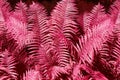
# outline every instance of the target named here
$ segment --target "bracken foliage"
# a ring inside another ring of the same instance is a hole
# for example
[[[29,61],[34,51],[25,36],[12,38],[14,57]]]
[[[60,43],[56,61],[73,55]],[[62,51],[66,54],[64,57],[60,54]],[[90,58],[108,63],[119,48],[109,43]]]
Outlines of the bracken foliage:
[[[107,13],[103,6],[99,3],[93,7],[93,9],[89,12],[85,12],[81,15],[78,10],[76,0],[62,0],[58,2],[52,11],[49,16],[43,5],[39,3],[33,1],[29,6],[21,1],[17,3],[15,9],[11,10],[9,3],[5,0],[0,0],[0,80],[120,80],[120,0],[116,0],[109,8],[109,13]]]

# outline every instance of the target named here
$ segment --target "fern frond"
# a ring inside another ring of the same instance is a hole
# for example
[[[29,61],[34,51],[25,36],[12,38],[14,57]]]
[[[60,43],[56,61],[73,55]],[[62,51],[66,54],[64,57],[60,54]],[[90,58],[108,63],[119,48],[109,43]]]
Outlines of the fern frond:
[[[51,65],[53,65],[54,60],[53,62],[54,57],[50,55],[51,48],[44,46],[46,47],[40,47],[39,49],[39,53],[37,57],[36,55],[36,59],[38,59],[38,65],[41,65],[39,66],[35,65],[37,66],[36,68],[38,71],[39,69],[42,75],[42,78],[45,78],[46,79],[48,69],[49,69]]]
[[[94,49],[97,50],[95,49],[100,49],[101,48],[101,44],[107,40],[106,38],[107,38],[109,34],[111,34],[112,29],[113,31],[113,26],[109,25],[111,24],[111,20],[109,19],[107,19],[107,20],[96,26],[93,26],[95,27],[91,30],[90,28],[89,31],[88,30],[84,36],[81,36],[81,38],[79,38],[79,42],[80,43],[76,44],[75,48],[79,55],[81,61],[82,60],[84,64],[84,60],[90,64],[92,64],[93,59],[94,55]],[[104,31],[103,29],[104,27]]]
[[[27,26],[28,24],[27,28],[28,32],[27,43],[30,51],[31,50],[37,50],[39,47],[39,45],[44,45],[49,43],[50,38],[49,37],[49,33],[48,35],[49,32],[48,31],[49,29],[46,24],[47,22],[47,17],[46,12],[43,6],[39,4],[35,3],[34,2],[31,6],[30,4],[30,7],[27,12],[28,19]],[[33,52],[35,51],[31,52],[31,53],[35,53]]]
[[[26,71],[26,72],[23,76],[23,80],[42,80],[41,76],[40,75],[39,71],[36,71],[31,69],[31,70]]]
[[[64,70],[64,73],[62,68],[65,68],[68,64],[69,66],[70,56],[69,51],[67,47],[67,45],[64,39],[61,38],[59,41],[57,37],[55,41],[54,39],[54,45],[50,46],[51,47],[46,46],[45,48],[45,46],[41,46],[39,50],[39,54],[38,56],[40,68],[40,72],[42,72],[44,78],[47,78],[48,75],[49,77],[48,76],[49,79],[54,78],[52,79],[56,78],[61,77],[59,76],[63,75],[66,70]],[[53,67],[54,69],[54,67],[58,67],[62,70],[58,71],[58,70],[55,72],[54,71]],[[55,73],[57,74],[52,74],[53,71]],[[67,76],[67,73],[66,74]]]
[[[120,17],[120,1],[118,0],[117,0],[111,5],[110,10],[110,16],[114,23],[115,24],[119,24],[120,22],[119,23]]]
[[[108,18],[107,14],[105,14],[105,11],[102,5],[100,5],[100,2],[99,4],[94,6],[90,13],[85,13],[85,14],[83,17],[84,28],[86,29],[84,29],[86,33],[86,30],[90,28],[90,29],[94,27],[94,26],[99,24],[104,21]]]
[[[67,74],[69,74],[65,69],[64,67],[55,66],[51,68],[50,71],[52,72],[48,73],[48,74],[51,80],[55,80],[59,78],[60,76]],[[61,75],[61,74],[62,74],[63,75]]]
[[[6,78],[18,80],[17,79],[18,73],[17,75],[15,64],[16,66],[15,58],[11,56],[7,50],[1,54],[0,68],[0,72],[2,73],[6,73],[2,75],[4,76],[1,76],[1,78],[4,77]],[[7,77],[5,77],[5,76],[6,76]]]
[[[46,10],[44,8],[41,4],[35,3],[33,2],[32,6],[31,4],[30,7],[27,12],[28,12],[28,28],[27,26],[28,31],[33,31],[37,36],[38,34],[38,39],[40,40],[40,44],[43,45],[47,44],[49,39],[48,33],[50,32],[48,32],[49,28],[46,24],[47,24],[48,17],[47,16]]]
[[[7,24],[7,33],[10,34],[11,34],[11,35],[14,39],[15,40],[16,40],[17,45],[18,43],[19,48],[24,46],[25,45],[25,41],[27,36],[27,32],[25,23],[21,23],[23,22],[13,17],[9,17],[9,18],[6,24]]]
[[[3,34],[5,32],[6,28],[5,25],[6,27],[5,22],[5,17],[4,13],[5,13],[3,10],[4,7],[2,6],[6,3],[5,2],[4,0],[0,0],[0,34]],[[4,32],[3,33],[3,31],[4,31]]]
[[[17,3],[15,9],[15,10],[12,14],[11,16],[18,20],[22,22],[26,25],[27,25],[27,12],[26,12],[28,8],[26,4],[21,1]]]
[[[51,32],[54,38],[55,38],[56,35],[54,34],[59,33],[61,36],[61,34],[65,36],[64,37],[68,39],[68,40],[72,40],[70,39],[73,38],[74,34],[75,35],[77,31],[77,25],[78,25],[75,21],[78,15],[78,12],[75,6],[74,0],[63,0],[59,2],[53,11],[52,11],[50,20],[50,24],[49,24],[51,28]]]
[[[97,69],[103,73],[108,79],[120,79],[119,74],[120,76],[120,70],[117,68],[119,68],[118,64],[119,66],[120,51],[120,31],[119,27],[117,28],[115,28],[113,32],[108,38],[106,42],[102,45],[102,48],[99,52],[98,56],[98,60],[96,64]],[[98,65],[100,66],[97,66]],[[105,70],[107,71],[104,71]]]
[[[76,19],[78,15],[78,12],[76,7],[75,6],[75,1],[73,0],[63,0],[59,2],[56,6],[54,10],[52,11],[50,19],[48,25],[50,26],[50,30],[53,41],[53,45],[55,53],[58,56],[56,56],[58,59],[58,63],[60,66],[64,66],[68,64],[69,64],[70,58],[70,54],[69,47],[70,47],[72,42],[74,42],[73,39],[77,32],[78,26],[77,22],[76,24]]]
[[[27,19],[28,17],[27,24],[27,33],[26,42],[25,44],[27,48],[28,53],[28,57],[26,61],[25,60],[26,64],[27,64],[33,67],[38,63],[35,63],[40,59],[37,57],[39,54],[39,47],[42,46],[50,46],[51,39],[49,35],[49,27],[47,25],[47,20],[48,18],[46,12],[44,8],[41,4],[35,3],[33,1],[33,4],[31,4],[27,11]]]
[[[54,80],[59,78],[63,78],[60,76],[65,75],[67,76],[69,74],[68,70],[71,68],[67,66],[70,64],[66,64],[66,57],[67,55],[60,53],[62,54],[60,54],[56,52],[55,52],[54,48],[45,47],[41,47],[39,50],[39,56],[38,54],[39,64],[38,62],[39,66],[38,68],[43,76],[43,79],[48,79],[52,80],[50,79]]]
[[[57,60],[56,60],[58,64],[57,65],[61,66],[65,66],[69,64],[70,58],[70,51],[68,49],[67,42],[63,39],[62,38],[59,40],[57,40],[57,37],[54,42],[55,44],[53,46],[54,53],[53,53]]]
[[[14,43],[14,39],[12,35],[11,37],[11,33],[9,33],[8,29],[7,31],[8,27],[5,26],[7,26],[7,22],[9,18],[10,13],[9,10],[10,7],[6,0],[1,0],[0,5],[0,27],[1,31],[0,29],[1,33],[1,37],[2,35],[1,41],[2,39],[2,46],[1,44],[2,50],[3,52],[6,48],[7,49],[11,52],[12,50],[13,52],[16,51],[12,49],[15,48],[17,45],[16,43],[15,45],[16,40]],[[9,35],[9,39],[8,37]],[[9,49],[10,47],[11,49]],[[11,46],[12,46],[12,47],[11,48]]]
[[[10,13],[11,8],[8,2],[6,1],[8,0],[0,0],[0,11],[3,11],[2,12],[2,13],[4,21],[6,21],[9,16],[10,16],[11,12]],[[1,15],[1,12],[0,13]],[[1,16],[1,18],[2,18],[2,17]]]

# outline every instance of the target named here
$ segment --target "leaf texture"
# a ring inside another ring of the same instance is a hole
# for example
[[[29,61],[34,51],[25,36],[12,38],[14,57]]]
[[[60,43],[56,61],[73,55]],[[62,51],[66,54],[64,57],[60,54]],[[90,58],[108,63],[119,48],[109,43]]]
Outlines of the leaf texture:
[[[81,60],[83,60],[83,64],[85,59],[86,60],[85,63],[87,61],[90,65],[93,60],[94,52],[94,50],[99,49],[101,48],[101,44],[106,41],[107,36],[109,36],[109,33],[110,35],[113,28],[113,26],[109,25],[111,22],[111,20],[109,19],[107,20],[100,25],[95,26],[92,30],[90,30],[87,32],[86,33],[83,37],[79,38],[79,44],[76,44],[75,48],[79,55]],[[105,30],[101,30],[103,29],[103,26]],[[105,23],[109,22],[108,23],[108,24]]]
[[[107,70],[108,72],[109,70],[109,73],[103,72],[101,68],[101,70],[106,76],[108,73],[109,76],[107,76],[109,80],[110,79],[119,79],[119,68],[118,70],[119,66],[118,67],[119,63],[119,57],[120,53],[119,55],[120,49],[119,44],[120,46],[119,37],[120,33],[119,29],[116,29],[120,27],[117,26],[117,28],[115,28],[113,32],[108,39],[103,45],[102,49],[100,50],[99,55],[100,59],[99,57],[100,64],[105,64],[103,66],[101,65],[102,68]],[[110,76],[111,74],[113,76]],[[113,69],[114,67],[114,71]]]
[[[17,75],[19,74],[17,74],[15,69],[16,69],[15,65],[16,65],[15,59],[11,56],[10,55],[8,51],[7,50],[1,54],[0,65],[1,63],[0,69],[0,73],[4,75],[1,76],[1,79],[12,79],[17,80]],[[5,78],[5,76],[6,76],[6,77]]]
[[[90,12],[86,12],[78,11],[77,0],[62,0],[58,2],[52,11],[49,16],[44,6],[47,6],[38,3],[37,1],[29,1],[33,3],[28,5],[20,0],[16,5],[15,9],[11,10],[10,6],[6,0],[0,0],[0,80],[119,80],[120,78],[120,39],[120,14],[119,5],[120,1],[116,0],[110,7],[110,13],[106,13],[104,8],[100,3],[96,4]],[[79,16],[82,20],[78,21]],[[83,3],[85,1],[80,1]],[[45,2],[47,1],[43,1],[43,3]],[[80,9],[78,10],[84,10]]]
[[[55,8],[51,14],[51,18],[49,24],[51,27],[51,31],[53,35],[53,37],[57,36],[53,34],[58,33],[60,34],[58,35],[63,34],[63,36],[69,40],[71,40],[72,37],[73,39],[73,35],[75,35],[77,31],[77,22],[76,24],[75,20],[77,17],[78,12],[76,7],[75,6],[74,2],[76,1],[73,0],[62,0],[62,1],[58,3],[58,4]]]
[[[24,74],[23,79],[24,80],[42,80],[40,75],[38,71],[33,70],[29,70],[25,73],[27,74]]]

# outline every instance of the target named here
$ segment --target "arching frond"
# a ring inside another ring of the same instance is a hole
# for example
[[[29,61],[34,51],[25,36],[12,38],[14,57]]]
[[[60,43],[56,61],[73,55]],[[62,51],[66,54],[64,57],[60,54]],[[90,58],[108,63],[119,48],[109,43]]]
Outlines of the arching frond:
[[[62,37],[61,35],[63,35],[63,37],[67,38],[69,40],[73,39],[73,36],[76,35],[77,30],[77,26],[78,24],[76,23],[76,19],[78,15],[77,15],[78,13],[77,8],[75,6],[75,1],[73,0],[63,0],[59,2],[53,11],[52,10],[51,17],[49,23],[51,29],[51,33],[52,33],[54,39],[56,37],[56,33],[60,33],[58,34]]]
[[[27,24],[27,31],[26,42],[25,44],[27,48],[29,58],[28,56],[28,60],[27,58],[26,63],[27,64],[31,66],[35,65],[36,64],[36,60],[38,59],[39,61],[39,58],[35,59],[37,58],[35,58],[39,53],[39,47],[42,46],[49,46],[50,43],[49,30],[48,26],[46,25],[47,23],[47,18],[48,20],[46,12],[43,6],[37,3],[32,2],[34,3],[32,4],[31,4],[27,11],[27,19],[28,17]]]
[[[97,50],[95,49],[100,49],[101,48],[101,44],[106,41],[106,39],[113,29],[113,26],[109,25],[111,24],[111,19],[107,19],[107,20],[96,26],[91,30],[87,31],[85,35],[79,39],[79,43],[75,46],[77,52],[78,52],[80,59],[81,61],[82,59],[83,63],[87,61],[87,63],[91,64],[93,60],[94,54],[94,49]],[[103,29],[104,27],[104,31]]]
[[[27,12],[28,20],[27,25],[28,35],[26,40],[28,41],[26,42],[28,45],[29,50],[31,50],[31,53],[34,53],[34,50],[37,50],[39,47],[39,45],[43,45],[48,44],[50,39],[49,36],[49,32],[48,31],[49,29],[46,24],[47,22],[47,17],[46,12],[43,6],[39,4],[35,3],[34,2],[31,6],[30,4],[30,7]]]
[[[74,42],[73,39],[77,32],[78,26],[77,22],[76,24],[76,19],[78,15],[78,12],[76,7],[75,6],[75,1],[73,0],[63,0],[59,2],[56,6],[54,10],[52,11],[50,19],[48,25],[50,26],[50,30],[53,42],[54,53],[56,56],[58,60],[56,61],[58,61],[58,65],[62,66],[66,67],[65,66],[69,64],[70,58],[70,54],[69,47],[71,46],[71,42]]]
[[[99,4],[94,6],[90,13],[86,13],[85,11],[85,16],[84,14],[83,19],[84,27],[83,27],[86,33],[86,30],[90,28],[90,29],[94,27],[94,26],[99,24],[104,21],[108,18],[107,14],[105,14],[104,9],[102,5],[100,5],[100,2]]]
[[[27,5],[20,0],[20,2],[16,4],[15,10],[9,11],[10,7],[6,0],[0,0],[0,80],[109,80],[120,80],[120,0],[116,0],[112,5],[110,9],[110,14],[104,12],[104,7],[99,4],[93,7],[92,11],[83,13],[77,10],[77,5],[76,7],[77,0],[62,0],[57,3],[50,16],[48,16],[44,6],[40,4],[36,1],[28,5]],[[84,20],[80,20],[80,25],[77,21],[79,12],[80,12],[80,17]]]
[[[49,30],[48,26],[45,24],[47,24],[47,20],[48,20],[47,14],[44,8],[41,4],[36,3],[32,3],[34,4],[30,5],[30,7],[27,12],[28,20],[28,27],[27,25],[28,35],[30,31],[37,35],[38,38],[40,42],[38,42],[42,45],[44,45],[48,43],[49,38],[48,34],[49,35],[48,29]]]

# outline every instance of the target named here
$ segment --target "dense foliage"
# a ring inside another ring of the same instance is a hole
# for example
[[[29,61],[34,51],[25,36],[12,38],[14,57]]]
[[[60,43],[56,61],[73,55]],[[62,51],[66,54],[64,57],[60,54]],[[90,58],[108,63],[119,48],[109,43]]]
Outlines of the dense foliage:
[[[76,0],[65,0],[59,1],[48,17],[46,10],[42,4],[36,2],[32,2],[32,4],[28,6],[21,1],[17,3],[15,9],[11,10],[9,3],[5,0],[0,0],[0,80],[120,80],[120,0],[116,0],[109,8],[109,13],[106,12],[103,6],[99,3],[93,7],[92,11],[86,11],[80,15],[77,5]]]

